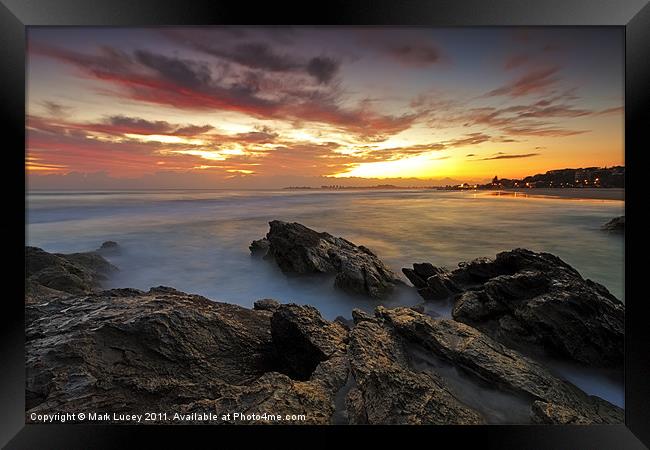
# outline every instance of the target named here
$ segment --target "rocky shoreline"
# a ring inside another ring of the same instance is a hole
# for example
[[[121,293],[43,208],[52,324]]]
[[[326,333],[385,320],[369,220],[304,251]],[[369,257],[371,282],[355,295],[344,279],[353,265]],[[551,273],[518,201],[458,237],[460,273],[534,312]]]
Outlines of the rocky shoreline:
[[[586,366],[622,368],[624,305],[599,284],[582,278],[577,271],[553,255],[519,249],[463,264],[451,271],[423,262],[402,270],[426,302],[453,301],[453,319],[432,318],[421,308],[384,308],[380,302],[396,286],[405,284],[367,248],[299,224],[273,221],[266,237],[250,244],[252,252],[274,262],[289,276],[319,273],[336,274],[335,286],[344,291],[377,299],[374,315],[355,309],[350,320],[326,321],[315,307],[280,303],[271,299],[258,300],[251,309],[160,286],[146,291],[131,288],[102,290],[102,283],[117,269],[102,256],[120,252],[117,243],[106,243],[94,252],[63,255],[27,246],[26,315],[27,422],[31,413],[73,412],[81,409],[113,413],[140,413],[153,410],[200,414],[234,412],[305,417],[281,423],[318,424],[474,424],[499,423],[599,424],[623,422],[623,410],[598,397],[589,395],[552,372],[535,358],[535,352],[546,351]],[[232,423],[265,422],[241,420]]]

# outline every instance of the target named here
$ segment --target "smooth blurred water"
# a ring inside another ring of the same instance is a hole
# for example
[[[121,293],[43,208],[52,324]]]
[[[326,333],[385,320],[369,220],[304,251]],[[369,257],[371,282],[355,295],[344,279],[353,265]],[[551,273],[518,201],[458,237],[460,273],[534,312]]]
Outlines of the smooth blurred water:
[[[429,191],[146,191],[124,192],[35,192],[28,195],[28,244],[59,252],[85,251],[97,248],[104,240],[115,240],[122,246],[124,254],[110,259],[122,270],[111,282],[112,286],[144,288],[162,284],[215,299],[250,306],[258,297],[315,304],[328,319],[341,315],[349,317],[352,307],[372,308],[373,303],[343,295],[331,288],[331,280],[311,280],[287,279],[271,264],[250,257],[248,246],[251,241],[266,234],[269,220],[296,221],[320,231],[326,231],[370,248],[397,272],[415,262],[428,261],[436,265],[454,267],[458,262],[518,247],[554,253],[579,270],[583,276],[604,284],[618,298],[623,298],[623,237],[602,232],[599,228],[607,220],[624,213],[624,201],[614,201],[498,196],[485,193]],[[399,303],[415,303],[420,300],[408,290],[392,299]]]
[[[53,252],[93,251],[105,240],[116,240],[124,250],[122,254],[108,259],[121,269],[110,281],[110,287],[133,287],[141,289],[162,285],[249,307],[259,298],[273,298],[280,301],[315,305],[328,320],[340,315],[349,318],[354,307],[372,311],[377,303],[370,300],[349,296],[334,289],[331,279],[286,278],[273,263],[251,257],[248,248],[250,241],[266,235],[269,220],[296,221],[319,231],[326,231],[370,248],[397,273],[415,262],[427,262],[453,268],[458,262],[518,247],[556,254],[580,271],[583,276],[603,284],[617,297],[623,299],[624,271],[624,237],[600,231],[599,227],[613,217],[624,214],[624,202],[611,200],[584,200],[553,198],[496,196],[488,192],[470,192],[422,190],[294,191],[234,191],[209,191],[59,192],[31,192],[28,196],[28,244]],[[622,384],[611,386],[607,378],[577,370],[562,371],[587,392],[599,395],[622,406]],[[382,304],[388,306],[417,304],[422,301],[413,289],[404,288]],[[450,313],[450,306],[429,303],[427,309],[447,317]]]

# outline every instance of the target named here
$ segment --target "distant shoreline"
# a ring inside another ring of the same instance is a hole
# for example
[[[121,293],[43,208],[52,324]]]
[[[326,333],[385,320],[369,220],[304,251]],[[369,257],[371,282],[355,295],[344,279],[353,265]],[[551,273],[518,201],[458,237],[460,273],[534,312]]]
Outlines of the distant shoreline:
[[[288,191],[329,192],[333,191],[342,192],[366,191],[370,190],[379,191],[426,191],[449,192],[467,192],[498,196],[543,197],[554,198],[625,201],[625,188],[527,188],[477,189],[444,189],[437,187],[396,187],[347,187],[343,189],[319,188],[318,187],[297,189],[285,188],[250,189],[215,188],[211,189],[154,189],[90,190],[70,190],[58,189],[52,190],[38,189],[28,190],[27,194],[47,195],[66,194],[84,195],[93,194],[125,194],[132,193],[136,194],[156,192],[181,192],[185,191],[204,192],[236,191],[243,192],[273,192]]]
[[[490,192],[494,195],[520,196],[561,198],[572,199],[614,200],[625,201],[625,188],[546,188],[516,189],[512,189],[503,189],[492,191],[480,191],[483,192]]]

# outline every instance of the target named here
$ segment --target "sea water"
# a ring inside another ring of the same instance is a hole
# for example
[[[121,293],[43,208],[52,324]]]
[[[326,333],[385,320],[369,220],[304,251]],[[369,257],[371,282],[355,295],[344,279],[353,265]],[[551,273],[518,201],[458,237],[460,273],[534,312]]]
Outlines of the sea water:
[[[371,311],[378,302],[347,295],[335,289],[331,278],[307,278],[286,277],[272,262],[251,256],[248,247],[251,241],[266,235],[269,220],[295,221],[319,231],[325,231],[371,249],[397,273],[416,262],[429,262],[452,269],[460,262],[520,247],[555,254],[578,270],[582,275],[604,285],[618,298],[624,301],[624,243],[622,235],[604,232],[599,227],[612,218],[624,214],[624,201],[501,195],[477,191],[399,190],[220,190],[202,191],[190,190],[65,192],[33,191],[27,195],[27,244],[62,253],[94,250],[105,240],[118,241],[122,254],[107,258],[121,270],[110,279],[108,287],[132,287],[145,290],[161,285],[248,307],[261,297],[316,306],[325,318],[350,317],[353,307]],[[622,406],[622,386],[599,383],[597,375],[574,376],[575,383]],[[385,306],[412,305],[422,302],[415,290],[405,287],[383,302]],[[427,312],[450,317],[450,304],[427,304]]]

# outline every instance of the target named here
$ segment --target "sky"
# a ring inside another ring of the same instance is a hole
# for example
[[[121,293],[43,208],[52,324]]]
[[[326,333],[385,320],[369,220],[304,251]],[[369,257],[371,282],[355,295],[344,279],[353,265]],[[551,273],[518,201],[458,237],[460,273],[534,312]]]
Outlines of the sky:
[[[460,182],[483,182],[493,177],[518,178],[558,168],[624,165],[623,79],[623,29],[615,27],[481,27],[474,28],[318,27],[212,27],[168,28],[32,27],[28,29],[26,130],[27,136],[26,166],[30,188],[272,188],[295,186],[395,184],[405,186],[445,185]]]

